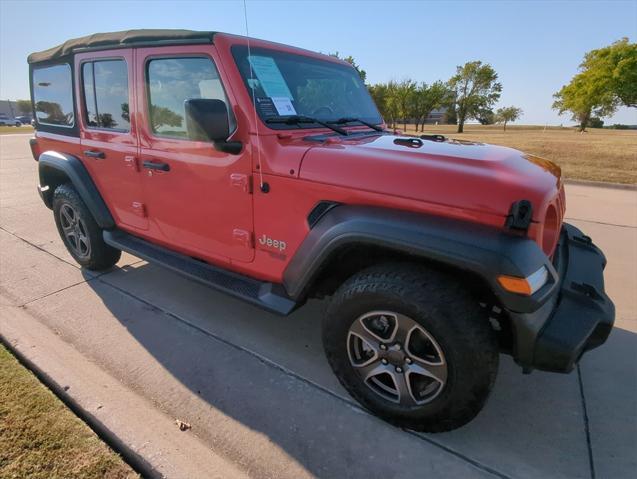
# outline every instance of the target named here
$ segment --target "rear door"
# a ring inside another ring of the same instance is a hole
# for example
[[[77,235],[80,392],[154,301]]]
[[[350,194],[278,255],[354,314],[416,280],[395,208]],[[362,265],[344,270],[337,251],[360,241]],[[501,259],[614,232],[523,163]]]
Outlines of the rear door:
[[[81,54],[76,56],[76,69],[80,116],[81,146],[83,160],[115,219],[118,227],[134,232],[147,230],[148,222],[143,196],[138,157],[137,127],[134,112],[135,100],[133,54],[131,49],[116,50]]]
[[[186,127],[184,101],[194,98],[223,99],[228,107],[231,130],[236,130],[236,122],[228,95],[232,93],[224,88],[224,81],[214,47],[210,45],[185,46],[141,49],[136,50],[138,109],[145,120],[138,125],[140,136],[140,160],[150,223],[149,233],[158,241],[192,256],[215,262],[227,262],[231,260],[246,262],[252,261],[254,255],[253,240],[252,196],[250,190],[251,162],[247,147],[238,154],[231,154],[216,150],[211,142],[189,140]]]

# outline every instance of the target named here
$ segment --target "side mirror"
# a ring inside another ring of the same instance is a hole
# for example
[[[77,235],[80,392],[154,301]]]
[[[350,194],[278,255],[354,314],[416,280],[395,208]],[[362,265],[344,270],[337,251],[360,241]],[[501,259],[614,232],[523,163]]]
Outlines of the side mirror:
[[[190,99],[185,101],[186,125],[189,139],[200,141],[212,141],[217,149],[228,153],[237,154],[241,151],[242,144],[239,142],[228,142],[227,139],[230,135],[230,127],[227,107],[224,101],[216,99],[202,99]]]
[[[189,138],[193,140],[204,141],[225,141],[229,135],[229,128],[228,113],[226,105],[223,101],[216,99],[190,99],[185,101],[186,124]]]

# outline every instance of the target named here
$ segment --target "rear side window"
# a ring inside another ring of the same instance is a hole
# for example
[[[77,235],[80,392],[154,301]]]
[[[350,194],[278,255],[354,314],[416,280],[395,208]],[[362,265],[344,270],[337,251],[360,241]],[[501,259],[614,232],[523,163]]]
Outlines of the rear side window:
[[[71,67],[67,64],[62,64],[47,67],[37,68],[33,70],[33,94],[36,116],[38,123],[57,126],[70,127],[74,126],[74,116]]]
[[[224,101],[228,107],[230,130],[234,130],[236,122],[228,103],[217,69],[211,60],[207,58],[165,58],[150,60],[147,65],[147,77],[149,101],[149,114],[152,131],[158,135],[181,138],[187,138],[184,102],[189,99],[201,98],[208,99],[218,99]]]
[[[84,63],[82,67],[82,75],[86,123],[90,127],[120,131],[130,131],[130,123],[127,66],[125,60],[104,60]]]

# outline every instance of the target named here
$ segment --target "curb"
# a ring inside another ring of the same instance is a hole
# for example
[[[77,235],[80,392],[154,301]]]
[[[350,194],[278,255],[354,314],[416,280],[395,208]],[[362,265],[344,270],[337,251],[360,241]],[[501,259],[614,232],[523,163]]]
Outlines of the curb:
[[[595,181],[591,180],[586,180],[570,179],[566,178],[568,179],[564,179],[564,183],[568,185],[568,184],[581,186],[588,186],[604,188],[612,189],[637,191],[637,184],[632,184],[616,183]]]
[[[17,360],[20,364],[34,374],[39,381],[45,386],[77,416],[81,420],[104,442],[114,451],[121,456],[124,461],[136,472],[145,478],[163,478],[163,475],[157,471],[143,458],[129,447],[114,434],[108,428],[82,407],[57,383],[46,373],[12,345],[1,333],[0,336],[0,342]]]

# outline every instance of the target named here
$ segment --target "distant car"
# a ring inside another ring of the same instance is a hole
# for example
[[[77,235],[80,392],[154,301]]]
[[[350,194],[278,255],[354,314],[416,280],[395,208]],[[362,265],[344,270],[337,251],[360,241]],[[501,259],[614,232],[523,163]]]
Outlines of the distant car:
[[[23,125],[27,125],[32,124],[33,119],[32,116],[28,115],[23,115],[25,116],[19,116],[14,119],[18,121]]]
[[[22,126],[22,122],[15,118],[14,119],[10,118],[5,114],[0,114],[0,126],[15,126],[17,127]]]

